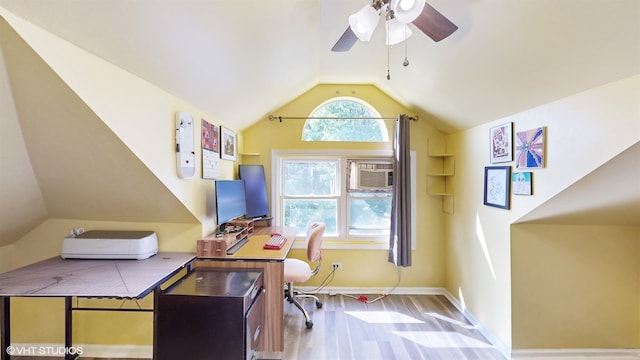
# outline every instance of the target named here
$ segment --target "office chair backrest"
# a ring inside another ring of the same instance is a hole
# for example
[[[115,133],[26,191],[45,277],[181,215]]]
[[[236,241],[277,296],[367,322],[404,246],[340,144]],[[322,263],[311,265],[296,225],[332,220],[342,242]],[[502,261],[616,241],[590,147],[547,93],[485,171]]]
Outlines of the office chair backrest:
[[[307,232],[307,257],[309,261],[313,262],[318,261],[322,259],[322,252],[321,247],[323,236],[326,226],[326,224],[322,222],[314,222],[309,225]]]

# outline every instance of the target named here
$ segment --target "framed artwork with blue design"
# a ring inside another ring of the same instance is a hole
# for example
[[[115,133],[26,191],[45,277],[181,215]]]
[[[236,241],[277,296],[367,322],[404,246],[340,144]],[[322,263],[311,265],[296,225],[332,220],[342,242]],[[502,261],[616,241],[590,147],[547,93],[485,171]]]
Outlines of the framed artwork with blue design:
[[[514,195],[532,195],[532,172],[513,172],[512,175],[512,189]]]
[[[538,128],[522,131],[516,133],[516,168],[543,168],[545,165],[545,137],[546,127],[540,127]]]

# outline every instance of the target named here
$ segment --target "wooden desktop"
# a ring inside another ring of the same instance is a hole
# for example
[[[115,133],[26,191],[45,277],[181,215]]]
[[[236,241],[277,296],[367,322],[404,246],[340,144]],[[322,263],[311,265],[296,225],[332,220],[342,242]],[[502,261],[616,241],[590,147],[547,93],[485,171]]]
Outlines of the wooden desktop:
[[[205,268],[209,267],[231,269],[261,269],[264,275],[265,299],[265,328],[263,336],[262,351],[275,352],[284,352],[284,262],[293,244],[297,232],[296,228],[288,228],[268,226],[264,227],[255,227],[254,232],[249,237],[249,241],[233,254],[217,258],[197,258],[193,267],[198,268]],[[264,249],[264,245],[274,232],[287,236],[287,240],[282,248],[278,250]]]

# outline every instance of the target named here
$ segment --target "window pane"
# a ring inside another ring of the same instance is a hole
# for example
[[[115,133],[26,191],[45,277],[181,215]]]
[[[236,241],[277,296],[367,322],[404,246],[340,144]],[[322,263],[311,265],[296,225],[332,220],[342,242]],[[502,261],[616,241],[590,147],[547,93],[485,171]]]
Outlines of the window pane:
[[[303,131],[303,141],[351,141],[355,142],[362,141],[380,142],[384,141],[379,121],[367,119],[360,120],[344,119],[309,119]]]
[[[325,234],[337,235],[337,217],[338,199],[284,199],[283,204],[284,212],[283,222],[285,227],[296,227],[298,230],[298,235],[305,235],[307,225],[313,221],[322,221],[326,223],[326,227]]]
[[[388,235],[390,230],[390,222],[391,198],[387,196],[375,198],[367,197],[355,197],[351,196],[349,202],[349,235]]]
[[[337,194],[337,162],[333,161],[288,161],[283,164],[284,168],[283,177],[283,192],[285,196],[306,196],[310,195],[323,196],[331,196]]]
[[[313,119],[308,119],[304,127],[302,137],[303,141],[351,141],[355,142],[364,141],[368,142],[373,141],[379,142],[388,141],[388,136],[385,123],[381,120],[375,118],[380,118],[380,116],[374,108],[365,102],[342,98],[328,101],[317,107],[309,116]]]

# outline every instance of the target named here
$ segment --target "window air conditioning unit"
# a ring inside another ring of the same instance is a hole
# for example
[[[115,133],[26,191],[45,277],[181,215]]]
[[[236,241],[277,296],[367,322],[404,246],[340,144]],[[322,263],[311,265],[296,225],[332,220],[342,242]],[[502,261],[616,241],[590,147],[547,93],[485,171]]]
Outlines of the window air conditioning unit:
[[[391,189],[393,184],[393,164],[389,163],[358,163],[358,188],[363,189]]]

